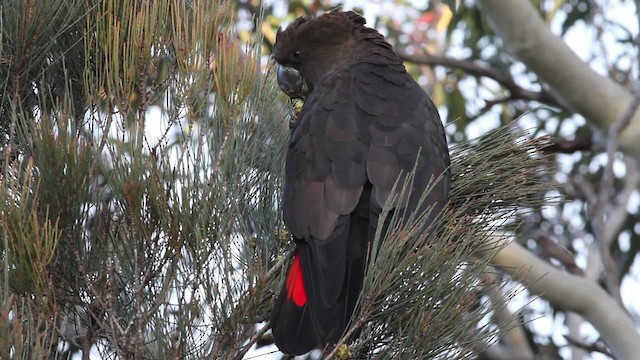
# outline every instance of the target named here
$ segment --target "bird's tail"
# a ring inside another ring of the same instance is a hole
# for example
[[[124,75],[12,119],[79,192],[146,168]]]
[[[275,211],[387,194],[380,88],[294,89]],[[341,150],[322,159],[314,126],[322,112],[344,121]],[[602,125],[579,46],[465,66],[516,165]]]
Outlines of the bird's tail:
[[[290,268],[284,285],[275,303],[271,318],[272,331],[276,345],[282,352],[293,355],[298,355],[306,353],[314,349],[337,343],[342,336],[349,322],[354,309],[362,286],[364,266],[362,257],[356,260],[347,261],[347,265],[341,294],[336,303],[326,306],[322,301],[317,289],[313,286],[318,275],[311,252],[306,246],[302,245],[298,247]]]
[[[316,334],[310,312],[308,295],[304,284],[300,253],[296,252],[288,273],[285,283],[275,303],[271,318],[272,331],[276,345],[282,352],[293,355],[299,355],[310,351],[320,345],[320,340]]]

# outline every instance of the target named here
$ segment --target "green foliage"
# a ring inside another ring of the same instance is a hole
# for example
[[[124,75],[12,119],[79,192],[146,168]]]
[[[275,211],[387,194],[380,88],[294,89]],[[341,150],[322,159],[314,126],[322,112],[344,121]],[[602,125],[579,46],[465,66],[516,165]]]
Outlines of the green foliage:
[[[72,105],[80,117],[84,101],[81,89],[81,80],[84,66],[81,46],[84,22],[80,21],[84,7],[81,0],[51,1],[41,5],[38,1],[7,0],[0,7],[0,35],[2,46],[0,53],[0,81],[2,85],[0,95],[0,133],[4,143],[11,134],[11,126],[15,125],[15,114],[33,112],[37,104],[40,109],[50,109],[67,94],[74,94]]]
[[[287,130],[285,115],[274,80],[260,71],[260,54],[254,42],[241,43],[233,29],[229,3],[217,1],[139,1],[133,0],[40,2],[13,0],[11,6],[2,7],[3,44],[0,63],[4,161],[0,189],[0,220],[2,275],[0,350],[3,358],[66,358],[79,348],[86,354],[96,343],[104,358],[198,358],[206,356],[225,358],[239,353],[242,344],[253,334],[254,324],[267,318],[274,266],[282,244],[279,203],[283,153]],[[67,346],[59,351],[59,341]]]

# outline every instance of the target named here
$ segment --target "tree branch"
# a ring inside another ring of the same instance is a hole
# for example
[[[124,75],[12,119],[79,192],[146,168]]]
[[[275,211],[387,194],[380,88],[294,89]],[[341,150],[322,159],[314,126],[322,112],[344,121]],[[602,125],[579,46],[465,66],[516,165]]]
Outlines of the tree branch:
[[[468,74],[480,77],[486,77],[494,80],[509,91],[510,95],[506,100],[517,100],[522,99],[535,101],[556,107],[562,107],[552,94],[543,89],[538,92],[527,90],[519,86],[509,75],[490,67],[473,62],[442,56],[427,54],[409,54],[401,50],[395,49],[396,52],[403,61],[411,62],[416,64],[432,66],[442,66],[452,68],[457,68],[463,70]],[[506,101],[500,98],[498,101],[487,101],[488,104],[493,105]]]
[[[553,139],[550,145],[541,150],[544,152],[547,153],[563,153],[567,154],[582,151],[588,151],[592,149],[593,145],[592,135],[582,136],[569,140],[565,139]]]
[[[630,102],[632,97],[629,91],[609,78],[601,76],[594,71],[585,63],[559,38],[552,33],[529,0],[481,0],[480,4],[494,31],[502,38],[505,48],[528,67],[542,80],[550,86],[556,98],[569,109],[573,109],[592,123],[605,130],[617,119],[621,117]],[[620,135],[619,142],[621,149],[636,158],[640,157],[640,121],[640,114],[635,114],[628,125]]]
[[[640,351],[640,336],[628,315],[604,290],[590,280],[563,272],[542,260],[515,242],[509,242],[492,259],[492,264],[510,275],[516,280],[525,285],[530,291],[553,304],[556,308],[579,313],[597,329],[615,357],[620,360],[637,359],[637,355]],[[494,242],[488,240],[487,247],[496,246]],[[507,242],[508,240],[502,238],[498,241]]]
[[[586,343],[580,340],[565,335],[564,336],[568,343],[574,346],[585,350],[589,352],[598,352],[606,355],[611,357],[613,355],[600,343],[596,342],[590,343]]]
[[[259,331],[255,334],[249,339],[248,343],[243,346],[234,357],[233,360],[242,360],[246,354],[259,339],[271,328],[271,324],[267,323],[266,325],[262,327],[260,331]]]
[[[582,270],[575,262],[573,255],[565,248],[553,240],[546,234],[541,234],[535,237],[534,239],[538,245],[546,255],[560,262],[564,269],[573,275],[584,276],[584,272]]]

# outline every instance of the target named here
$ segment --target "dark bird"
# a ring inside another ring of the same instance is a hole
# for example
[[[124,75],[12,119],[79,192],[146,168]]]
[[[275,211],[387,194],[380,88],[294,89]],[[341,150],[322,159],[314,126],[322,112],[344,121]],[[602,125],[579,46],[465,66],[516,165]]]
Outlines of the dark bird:
[[[281,89],[292,98],[307,99],[292,127],[286,159],[284,198],[284,221],[295,239],[296,251],[283,288],[275,303],[271,321],[275,343],[283,353],[296,355],[337,343],[346,330],[362,287],[369,252],[378,224],[378,218],[397,180],[402,184],[402,179],[415,168],[415,175],[407,201],[395,208],[406,207],[407,213],[433,208],[437,214],[447,200],[450,182],[448,149],[442,123],[435,107],[424,91],[407,72],[402,62],[381,34],[374,29],[365,27],[365,19],[354,12],[333,11],[317,17],[311,16],[300,17],[277,35],[273,56],[278,64],[277,77]],[[440,176],[439,181],[418,210],[418,201],[429,184]]]

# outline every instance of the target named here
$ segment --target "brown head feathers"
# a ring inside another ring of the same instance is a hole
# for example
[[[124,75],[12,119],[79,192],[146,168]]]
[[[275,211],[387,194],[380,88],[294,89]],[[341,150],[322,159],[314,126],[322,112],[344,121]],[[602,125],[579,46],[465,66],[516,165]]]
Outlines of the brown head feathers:
[[[305,80],[311,88],[325,75],[331,71],[360,62],[389,65],[402,63],[391,46],[377,30],[365,26],[366,20],[360,15],[352,11],[345,11],[335,10],[319,16],[310,15],[298,18],[282,31],[278,31],[273,52],[273,57],[279,64],[295,68],[301,72]]]

